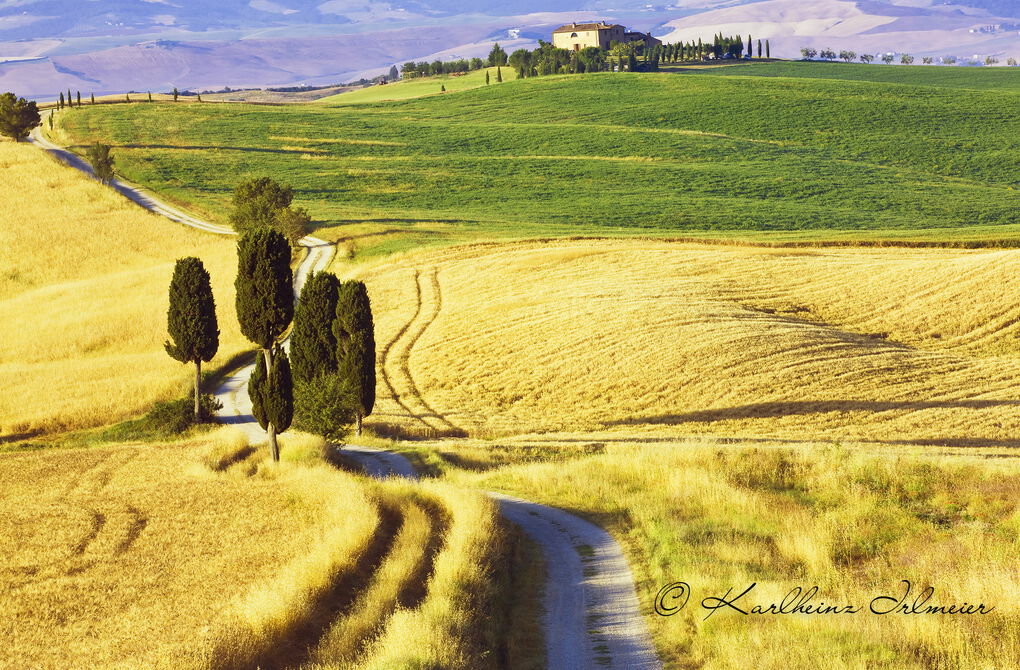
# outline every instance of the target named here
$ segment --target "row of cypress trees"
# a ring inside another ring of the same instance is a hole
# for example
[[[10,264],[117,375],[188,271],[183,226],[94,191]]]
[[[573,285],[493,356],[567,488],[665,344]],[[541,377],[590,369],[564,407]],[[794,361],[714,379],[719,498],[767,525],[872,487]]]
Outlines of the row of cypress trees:
[[[260,226],[245,232],[238,240],[238,272],[235,282],[237,315],[242,333],[261,349],[248,386],[254,417],[267,432],[272,459],[279,461],[278,434],[288,430],[296,416],[300,427],[336,440],[343,437],[349,424],[356,423],[359,436],[363,418],[372,412],[375,398],[375,350],[373,316],[365,284],[357,281],[340,282],[333,274],[317,273],[308,279],[295,310],[290,245],[280,232]],[[167,354],[176,360],[195,365],[195,421],[202,421],[201,388],[201,364],[212,360],[218,349],[219,332],[209,274],[199,258],[190,257],[177,260],[169,291]],[[293,369],[281,340],[294,320],[292,339]]]

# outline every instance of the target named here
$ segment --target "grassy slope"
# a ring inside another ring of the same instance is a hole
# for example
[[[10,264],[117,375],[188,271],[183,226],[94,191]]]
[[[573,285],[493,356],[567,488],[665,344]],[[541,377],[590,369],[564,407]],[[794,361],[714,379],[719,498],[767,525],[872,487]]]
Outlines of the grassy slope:
[[[376,102],[401,100],[441,94],[441,87],[445,86],[447,93],[463,91],[485,86],[486,72],[490,77],[490,85],[496,84],[497,68],[487,68],[470,72],[463,76],[441,76],[407,79],[381,86],[371,86],[320,99],[317,103],[328,104],[363,104]],[[515,69],[503,66],[500,70],[504,82],[517,79]]]
[[[664,66],[665,71],[730,76],[784,77],[841,80],[942,87],[960,89],[1020,91],[1020,68],[941,66],[914,65],[910,66],[832,62],[775,61],[746,63],[712,67],[690,66],[681,64]]]
[[[964,446],[1017,447],[1020,418],[1016,411],[1020,318],[1012,284],[1020,269],[1017,252],[928,249],[751,249],[636,241],[570,241],[477,246],[402,256],[351,272],[366,282],[373,299],[380,356],[378,402],[369,422],[380,431],[431,436],[464,432],[477,437],[585,431],[591,440],[639,438],[651,441],[700,434],[787,440],[827,439]]]
[[[442,443],[414,448],[454,482],[502,491],[573,510],[605,526],[623,543],[635,573],[644,611],[651,612],[657,590],[681,579],[693,590],[686,608],[673,617],[647,616],[667,668],[746,669],[748,657],[762,670],[794,668],[916,670],[1016,667],[1020,660],[1020,574],[1015,557],[1020,545],[1020,468],[1014,459],[951,458],[903,451],[894,456],[835,446],[763,444],[726,446],[694,440],[657,444],[623,443],[606,446],[593,436],[593,444],[523,448],[515,443]],[[794,587],[820,587],[811,605],[854,605],[865,609],[856,615],[745,616],[723,609],[706,621],[699,603],[707,596],[735,595],[754,582],[755,590],[740,602],[747,607],[777,603]],[[914,582],[910,601],[929,584],[936,589],[930,604],[981,603],[997,609],[987,616],[875,616],[866,611],[872,597],[902,594],[902,578]]]
[[[219,354],[209,367],[219,365],[246,347],[234,315],[233,278],[237,268],[234,240],[192,230],[146,212],[72,169],[62,168],[34,146],[4,142],[0,144],[0,171],[7,187],[0,192],[0,210],[9,213],[0,233],[0,260],[4,268],[0,281],[0,382],[7,391],[0,400],[0,436],[105,425],[144,411],[153,401],[183,394],[193,376],[193,369],[169,358],[162,347],[166,336],[167,289],[176,257],[200,256],[211,274],[221,333]]]
[[[1018,182],[1019,94],[1008,91],[966,91],[934,87],[807,79],[757,77],[598,74],[516,81],[450,95],[371,105],[279,107],[137,105],[74,110],[62,122],[79,143],[100,137],[117,145],[118,166],[129,177],[188,202],[223,221],[232,186],[242,177],[266,173],[296,185],[299,200],[325,228],[348,225],[322,234],[361,236],[359,246],[383,243],[382,252],[430,241],[546,234],[637,233],[794,238],[1016,239],[1020,225]]]
[[[537,583],[519,538],[500,523],[495,503],[476,492],[433,482],[377,482],[327,466],[323,440],[289,432],[282,439],[282,464],[268,462],[266,448],[251,449],[241,433],[222,427],[218,432],[185,442],[0,454],[0,545],[6,568],[0,572],[0,630],[10,642],[0,660],[0,668],[59,667],[87,658],[89,667],[230,670],[255,667],[315,667],[323,670],[422,667],[494,668],[490,654],[496,647],[501,658],[518,658],[520,670],[539,667],[543,640],[528,606],[537,596]]]

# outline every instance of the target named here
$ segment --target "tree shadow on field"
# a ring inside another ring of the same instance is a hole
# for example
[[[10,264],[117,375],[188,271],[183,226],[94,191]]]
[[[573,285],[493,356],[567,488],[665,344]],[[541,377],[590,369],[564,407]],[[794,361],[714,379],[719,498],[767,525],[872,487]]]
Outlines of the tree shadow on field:
[[[677,425],[687,423],[712,423],[718,421],[742,419],[779,418],[787,416],[819,414],[838,412],[844,413],[859,412],[875,413],[899,411],[908,412],[932,409],[969,409],[978,410],[999,407],[1020,407],[1020,400],[965,400],[916,401],[865,401],[847,400],[757,403],[683,413],[630,418],[607,422],[605,426],[648,425]]]
[[[278,149],[255,147],[245,147],[214,145],[201,146],[197,145],[140,144],[119,144],[112,147],[116,149],[147,149],[193,151],[229,151],[276,154],[291,154],[302,155],[316,150]],[[75,145],[74,149],[83,151],[88,147]]]

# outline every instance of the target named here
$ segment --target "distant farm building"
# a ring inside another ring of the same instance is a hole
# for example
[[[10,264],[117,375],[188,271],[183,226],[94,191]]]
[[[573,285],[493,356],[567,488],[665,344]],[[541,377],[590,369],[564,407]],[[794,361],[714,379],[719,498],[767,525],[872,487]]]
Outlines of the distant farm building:
[[[603,21],[598,23],[573,23],[562,26],[553,31],[553,45],[558,48],[576,51],[589,47],[595,47],[608,50],[613,42],[629,43],[640,42],[646,47],[661,45],[661,41],[646,33],[627,31],[622,25],[614,24],[608,24]]]

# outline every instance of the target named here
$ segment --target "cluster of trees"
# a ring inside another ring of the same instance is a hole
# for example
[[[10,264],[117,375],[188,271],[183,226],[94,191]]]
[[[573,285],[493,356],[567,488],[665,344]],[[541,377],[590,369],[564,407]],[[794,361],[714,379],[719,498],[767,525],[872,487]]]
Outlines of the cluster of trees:
[[[437,60],[431,63],[425,62],[407,62],[402,65],[400,73],[403,78],[423,77],[467,72],[481,69],[487,66],[486,62],[479,58],[471,58],[445,62]],[[395,70],[395,66],[391,71],[391,78],[394,78]]]
[[[293,246],[310,231],[311,218],[306,209],[292,206],[294,194],[291,185],[282,185],[267,176],[243,181],[235,189],[232,200],[233,209],[229,218],[232,225],[237,232],[242,234],[250,230],[260,228],[272,229],[282,234]]]
[[[66,107],[74,107],[76,106],[80,108],[82,105],[82,100],[80,91],[76,91],[76,102],[72,97],[70,88],[68,89],[66,99],[62,90],[59,94],[57,106],[58,109],[62,109]],[[95,97],[93,93],[91,96],[91,104],[95,104]]]
[[[254,417],[268,434],[271,457],[279,461],[278,435],[294,425],[336,441],[343,438],[353,423],[360,435],[363,418],[372,412],[375,399],[375,349],[373,316],[365,284],[357,281],[340,282],[334,274],[316,273],[308,279],[295,308],[290,244],[280,232],[266,227],[254,227],[241,234],[238,243],[238,271],[235,283],[237,317],[243,334],[260,349],[248,386]],[[218,349],[219,331],[209,274],[199,258],[189,257],[177,261],[169,290],[167,353],[177,361],[195,364],[194,411],[196,423],[211,418],[204,415],[201,388],[201,363],[211,361]],[[283,346],[283,337],[293,322],[290,357]]]
[[[828,61],[834,61],[838,58],[848,63],[858,59],[863,63],[870,64],[876,59],[876,55],[863,53],[859,55],[851,50],[842,50],[837,54],[834,50],[827,48],[820,50],[804,46],[801,50],[802,60],[813,60],[817,58]],[[914,56],[905,53],[901,54],[885,53],[877,57],[885,64],[891,64],[898,60],[901,64],[910,65],[915,62]],[[940,59],[942,64],[952,65],[957,63],[957,58],[953,56],[945,56]],[[935,64],[936,59],[930,56],[926,56],[921,59],[922,64],[929,65]],[[999,62],[996,58],[989,56],[984,59],[984,65],[993,65]],[[1014,58],[1007,59],[1007,64],[1013,66],[1018,63]],[[981,64],[975,61],[975,65]]]
[[[589,47],[576,51],[557,48],[553,44],[540,40],[538,48],[533,50],[519,49],[508,55],[497,42],[486,60],[479,59],[426,63],[406,62],[400,70],[403,77],[420,77],[471,71],[487,67],[512,67],[520,78],[557,74],[570,74],[605,71],[658,71],[660,63],[674,63],[703,60],[707,58],[741,58],[746,51],[749,57],[754,56],[754,42],[749,34],[746,44],[741,36],[727,37],[721,33],[716,35],[711,43],[700,40],[696,42],[657,45],[647,48],[643,42],[613,42],[608,49]],[[757,57],[770,57],[770,45],[768,40],[757,40]],[[497,71],[497,81],[502,81],[501,72]]]
[[[13,92],[5,92],[0,97],[0,133],[17,141],[27,138],[33,129],[41,124],[41,118],[36,103],[16,96]]]

